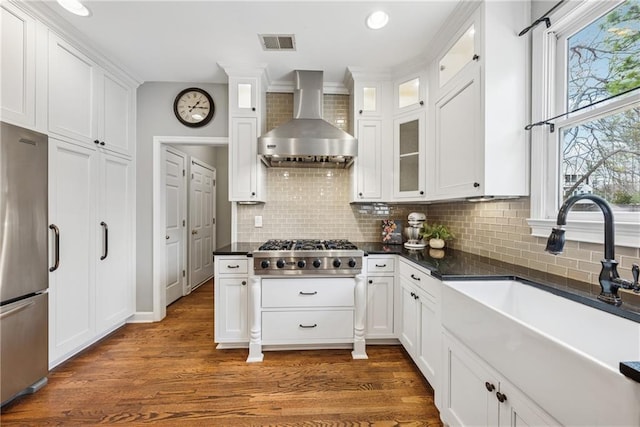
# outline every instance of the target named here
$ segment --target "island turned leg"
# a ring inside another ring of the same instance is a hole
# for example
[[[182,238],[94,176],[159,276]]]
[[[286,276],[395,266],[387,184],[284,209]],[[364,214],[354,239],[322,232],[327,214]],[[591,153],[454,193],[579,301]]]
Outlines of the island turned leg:
[[[255,362],[263,362],[263,357],[261,339],[261,317],[260,313],[261,305],[261,278],[258,276],[250,276],[249,281],[249,299],[248,304],[249,308],[248,313],[250,329],[249,354],[247,360],[248,363]]]
[[[366,302],[366,288],[364,275],[360,274],[355,277],[355,314],[354,337],[354,344],[352,354],[353,359],[369,359],[366,353],[365,330]]]

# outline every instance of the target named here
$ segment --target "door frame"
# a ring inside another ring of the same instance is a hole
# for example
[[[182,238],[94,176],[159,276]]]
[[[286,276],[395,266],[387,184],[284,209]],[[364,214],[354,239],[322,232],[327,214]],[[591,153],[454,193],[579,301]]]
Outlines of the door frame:
[[[192,264],[193,256],[192,252],[193,246],[193,236],[190,232],[193,228],[191,219],[193,196],[192,191],[193,181],[193,177],[188,178],[188,202],[188,208],[187,212],[189,213],[188,223],[187,238],[189,243],[188,252],[189,256],[187,257],[188,265],[188,278],[186,286],[189,294],[194,288],[192,273]],[[217,172],[215,167],[191,155],[189,165],[189,172],[192,176],[193,172],[192,169],[194,164],[211,171],[214,177],[214,182],[212,192],[212,203],[214,218],[217,218],[216,209],[216,188]],[[217,232],[215,221],[212,225],[213,233],[213,244],[215,250],[215,241]],[[199,286],[199,283],[194,284]]]
[[[164,236],[166,227],[162,202],[162,154],[165,145],[187,145],[228,146],[228,137],[198,137],[176,136],[153,136],[153,146],[152,170],[153,187],[152,242],[152,278],[153,308],[152,321],[161,321],[166,315],[166,294],[163,289],[162,276],[165,268],[163,256],[164,252]],[[236,204],[232,203],[232,224],[231,239],[235,241],[236,231]]]

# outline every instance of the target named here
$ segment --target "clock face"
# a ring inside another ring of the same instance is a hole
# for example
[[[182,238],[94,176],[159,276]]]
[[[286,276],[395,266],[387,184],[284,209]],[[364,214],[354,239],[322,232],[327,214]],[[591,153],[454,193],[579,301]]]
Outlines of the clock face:
[[[195,127],[203,126],[210,122],[213,117],[215,109],[213,101],[210,95],[204,90],[197,88],[189,88],[180,92],[175,99],[174,104],[174,112],[178,120],[186,126]]]

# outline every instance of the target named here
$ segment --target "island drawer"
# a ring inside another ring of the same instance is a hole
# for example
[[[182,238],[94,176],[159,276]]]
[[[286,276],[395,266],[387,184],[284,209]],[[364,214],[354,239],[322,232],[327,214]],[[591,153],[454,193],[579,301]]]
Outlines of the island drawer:
[[[355,282],[353,278],[324,278],[320,279],[308,278],[301,279],[280,278],[262,279],[262,308],[289,307],[354,307],[354,292]]]
[[[308,310],[306,311],[266,311],[262,313],[262,339],[265,344],[269,343],[274,344],[313,342],[324,341],[322,342],[340,341],[347,342],[353,340],[354,330],[354,310]]]

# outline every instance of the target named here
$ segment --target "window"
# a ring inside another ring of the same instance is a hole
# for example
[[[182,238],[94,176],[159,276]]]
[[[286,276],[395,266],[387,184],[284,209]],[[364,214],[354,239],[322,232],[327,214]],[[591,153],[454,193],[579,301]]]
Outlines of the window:
[[[531,224],[534,235],[546,236],[562,202],[572,195],[590,193],[604,197],[614,209],[618,244],[640,247],[640,89],[632,90],[640,86],[640,0],[626,0],[611,2],[569,2],[551,16],[552,27],[539,26],[533,33],[532,108],[533,122],[567,112],[579,110],[553,121],[554,131],[545,126],[532,130],[532,153]],[[591,202],[577,203],[569,216],[568,238],[587,241],[602,241],[602,213]],[[613,99],[589,106],[617,94],[624,94]]]

